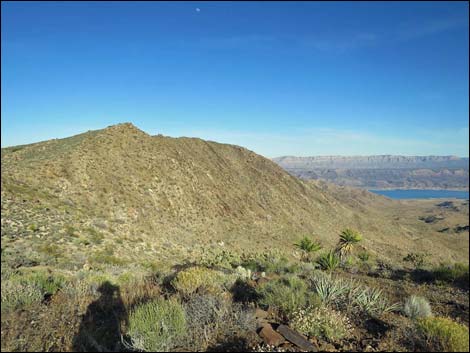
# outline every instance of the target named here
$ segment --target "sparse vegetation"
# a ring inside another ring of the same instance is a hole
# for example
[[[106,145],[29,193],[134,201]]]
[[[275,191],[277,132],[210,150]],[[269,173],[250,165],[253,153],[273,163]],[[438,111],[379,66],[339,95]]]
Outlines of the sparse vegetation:
[[[339,312],[326,307],[317,307],[315,308],[308,308],[304,310],[300,310],[293,313],[291,323],[292,327],[302,333],[310,337],[322,338],[330,342],[335,342],[348,336],[351,334],[351,325],[348,318],[343,315]]]
[[[458,323],[449,318],[441,317],[432,317],[430,318],[419,319],[417,323],[417,327],[419,331],[424,337],[430,351],[437,350],[447,352],[469,352],[469,332],[468,327]]]
[[[411,252],[413,253],[408,253],[403,259],[403,261],[411,263],[415,269],[422,269],[427,263],[427,261],[430,255],[427,253],[415,253]]]
[[[281,315],[287,316],[291,315],[294,311],[304,307],[308,304],[309,299],[307,290],[307,286],[304,281],[293,275],[288,275],[288,276],[280,278],[276,280],[270,281],[257,287],[256,290],[260,297],[259,302],[263,306],[277,309]]]
[[[431,307],[429,303],[425,298],[417,296],[410,296],[406,301],[404,305],[403,310],[404,314],[414,320],[421,318],[426,318],[432,316],[432,312]]]
[[[316,262],[320,267],[321,269],[326,270],[332,271],[336,269],[340,264],[340,259],[337,254],[333,251],[330,251],[319,256],[319,257]]]
[[[134,349],[146,351],[168,351],[176,346],[185,333],[186,323],[183,307],[174,299],[166,300],[159,298],[138,306],[130,312],[129,319],[129,327],[128,334],[130,338],[130,346]]]
[[[295,244],[302,252],[304,261],[308,261],[309,259],[311,254],[318,251],[322,249],[322,247],[320,243],[316,241],[312,240],[307,237],[303,237],[299,242]]]
[[[210,293],[216,294],[222,292],[225,284],[232,281],[234,282],[236,278],[230,279],[221,272],[214,270],[201,267],[192,267],[178,273],[174,280],[171,283],[174,288],[181,294],[187,297],[194,293],[199,289],[202,289]]]
[[[358,232],[352,229],[348,228],[346,228],[346,229],[342,231],[340,235],[340,239],[336,249],[337,252],[341,258],[345,258],[347,255],[351,253],[355,245],[356,244],[362,240],[362,235]]]

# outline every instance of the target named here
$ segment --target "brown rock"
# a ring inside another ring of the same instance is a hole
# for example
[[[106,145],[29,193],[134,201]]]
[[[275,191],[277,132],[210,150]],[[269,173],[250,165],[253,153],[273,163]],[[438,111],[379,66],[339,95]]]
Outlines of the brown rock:
[[[317,352],[318,350],[316,347],[300,334],[297,332],[284,325],[279,325],[278,329],[277,327],[277,332],[278,332],[286,339],[294,344],[301,349],[305,351],[310,351]]]
[[[265,324],[259,332],[259,336],[263,339],[266,344],[277,347],[278,346],[285,342],[285,341],[284,337],[275,331],[274,330],[270,324]]]

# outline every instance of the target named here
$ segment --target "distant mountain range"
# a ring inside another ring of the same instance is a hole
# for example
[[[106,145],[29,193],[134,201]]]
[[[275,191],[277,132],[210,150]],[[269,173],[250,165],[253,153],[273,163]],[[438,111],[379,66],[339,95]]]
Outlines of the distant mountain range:
[[[469,158],[463,158],[455,156],[406,156],[384,155],[375,155],[373,156],[321,156],[305,157],[285,156],[276,158],[272,160],[295,176],[305,179],[323,179],[341,185],[368,188],[388,189],[393,188],[450,189],[469,189]]]

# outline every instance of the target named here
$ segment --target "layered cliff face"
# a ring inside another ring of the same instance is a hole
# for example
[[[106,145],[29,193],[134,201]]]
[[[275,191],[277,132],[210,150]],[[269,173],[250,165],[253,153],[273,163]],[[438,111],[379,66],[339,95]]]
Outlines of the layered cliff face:
[[[292,243],[305,234],[313,235],[326,246],[334,245],[341,230],[346,227],[356,228],[365,234],[364,246],[371,250],[398,258],[413,248],[434,249],[432,236],[423,239],[421,225],[404,227],[388,215],[376,211],[394,202],[367,192],[349,194],[351,199],[344,203],[342,192],[332,193],[325,185],[304,182],[287,173],[275,163],[241,147],[206,141],[194,138],[175,138],[149,135],[130,124],[119,124],[102,130],[92,131],[68,138],[2,149],[2,238],[6,244],[20,252],[24,250],[40,260],[51,244],[64,263],[82,264],[90,257],[112,249],[115,256],[126,261],[140,261],[144,259],[166,260],[173,257],[187,257],[194,250],[217,242],[227,247],[264,250],[275,247],[288,250],[292,248]],[[440,255],[453,256],[450,250],[446,250]]]
[[[307,157],[281,157],[272,159],[291,174],[304,179],[322,179],[341,185],[354,186],[366,188],[411,188],[434,189],[469,189],[469,159],[452,156],[395,156],[385,155],[383,156],[329,156]]]

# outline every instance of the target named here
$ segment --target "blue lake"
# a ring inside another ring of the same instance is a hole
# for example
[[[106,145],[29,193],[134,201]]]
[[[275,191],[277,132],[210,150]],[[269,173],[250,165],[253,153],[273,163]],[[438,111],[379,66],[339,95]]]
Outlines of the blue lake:
[[[412,189],[407,190],[368,190],[371,192],[388,197],[394,199],[425,199],[436,198],[449,199],[453,198],[462,199],[469,199],[469,191],[440,190],[432,190]]]

